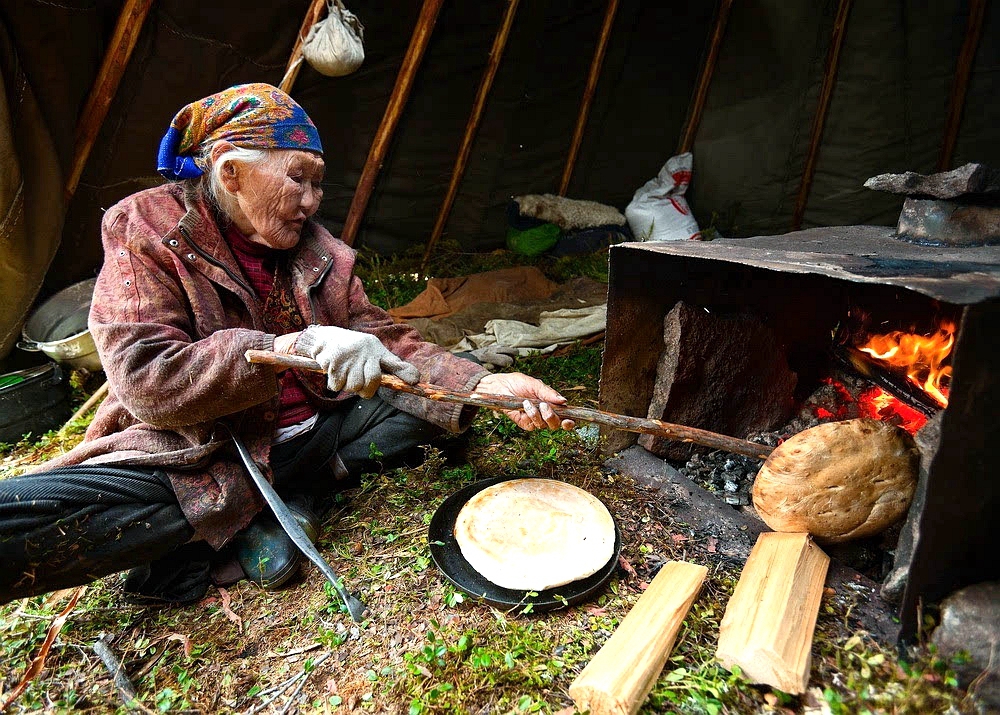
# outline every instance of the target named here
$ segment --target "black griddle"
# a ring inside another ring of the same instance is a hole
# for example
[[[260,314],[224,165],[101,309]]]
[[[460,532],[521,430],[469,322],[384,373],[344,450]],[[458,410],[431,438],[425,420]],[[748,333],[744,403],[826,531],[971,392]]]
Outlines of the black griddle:
[[[610,580],[617,566],[621,545],[621,534],[615,521],[615,542],[612,557],[599,571],[586,578],[544,591],[535,592],[507,589],[492,583],[474,569],[463,556],[454,534],[454,527],[460,510],[476,494],[493,485],[514,479],[539,478],[527,476],[504,476],[481,480],[462,488],[445,499],[432,518],[428,530],[428,539],[433,560],[447,580],[464,593],[494,606],[509,610],[526,609],[530,612],[539,612],[561,608],[585,601],[601,590]]]

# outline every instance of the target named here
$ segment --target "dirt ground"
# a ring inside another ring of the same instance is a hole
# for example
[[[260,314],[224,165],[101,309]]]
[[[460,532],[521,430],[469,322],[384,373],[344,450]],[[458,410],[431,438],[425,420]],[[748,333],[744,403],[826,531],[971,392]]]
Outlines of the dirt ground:
[[[28,674],[29,684],[6,712],[59,712],[338,713],[574,713],[568,686],[614,631],[665,561],[682,560],[706,566],[709,576],[681,628],[667,664],[640,712],[731,713],[903,713],[972,712],[972,704],[958,687],[949,665],[926,648],[903,654],[875,638],[858,616],[869,591],[827,587],[819,613],[808,692],[798,697],[748,683],[714,661],[719,624],[743,564],[720,531],[693,523],[662,489],[640,483],[608,462],[593,431],[523,433],[502,417],[482,411],[469,433],[429,449],[421,467],[373,472],[327,516],[318,546],[345,583],[370,609],[366,621],[354,624],[321,574],[310,563],[288,588],[266,592],[244,581],[228,589],[213,588],[199,604],[174,608],[133,607],[123,599],[120,574],[91,584],[68,615],[37,673],[30,673],[52,623],[67,604],[67,592],[0,606],[0,704]],[[560,479],[591,492],[605,503],[621,530],[622,552],[609,584],[584,603],[539,614],[522,605],[499,610],[457,590],[442,576],[431,556],[426,528],[439,505],[452,493],[481,478],[519,475]],[[521,367],[559,388],[575,405],[596,406],[600,347]],[[72,446],[81,434],[47,438],[0,450],[0,479]],[[135,697],[127,708],[108,668],[93,650],[102,638],[120,663],[119,679],[134,686]]]

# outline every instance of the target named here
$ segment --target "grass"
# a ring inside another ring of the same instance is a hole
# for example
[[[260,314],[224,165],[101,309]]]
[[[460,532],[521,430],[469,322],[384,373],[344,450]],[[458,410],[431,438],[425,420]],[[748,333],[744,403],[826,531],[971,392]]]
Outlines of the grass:
[[[287,589],[268,593],[242,582],[225,591],[213,589],[202,603],[183,608],[140,608],[122,601],[120,575],[92,583],[58,636],[43,670],[9,712],[126,712],[92,646],[105,633],[146,710],[157,712],[277,712],[297,706],[299,712],[440,713],[572,713],[568,685],[611,635],[665,560],[686,559],[710,568],[703,590],[684,622],[670,659],[641,713],[896,713],[971,712],[971,706],[957,686],[950,666],[925,646],[904,658],[858,629],[850,598],[824,596],[814,643],[809,693],[796,697],[749,683],[715,663],[714,650],[722,615],[741,568],[718,554],[671,513],[657,493],[607,469],[597,441],[576,433],[522,432],[504,418],[482,411],[467,434],[428,449],[420,467],[369,473],[328,518],[318,546],[347,585],[370,606],[370,617],[360,625],[349,620],[330,586],[311,565]],[[608,506],[622,531],[623,563],[603,592],[588,603],[540,614],[494,608],[456,590],[437,571],[429,551],[425,527],[446,496],[482,477],[517,474],[559,478],[592,492]],[[0,702],[24,674],[63,601],[39,597],[0,606]],[[577,346],[559,357],[521,359],[513,367],[548,381],[577,405],[597,404],[601,346]],[[12,475],[79,441],[85,419],[66,436],[49,435],[0,448],[0,478]],[[394,265],[380,260],[369,270],[381,272],[386,301],[400,300],[413,288]]]

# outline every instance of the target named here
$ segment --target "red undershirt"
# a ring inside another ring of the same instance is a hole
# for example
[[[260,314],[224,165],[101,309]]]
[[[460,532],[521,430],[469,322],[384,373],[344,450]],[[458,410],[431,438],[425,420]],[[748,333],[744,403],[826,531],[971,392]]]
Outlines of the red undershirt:
[[[234,256],[263,305],[274,287],[275,271],[280,251],[248,240],[232,223],[226,232],[226,238]],[[281,428],[300,423],[316,414],[309,404],[306,393],[293,370],[286,370],[279,375],[279,396],[280,402],[277,426]]]

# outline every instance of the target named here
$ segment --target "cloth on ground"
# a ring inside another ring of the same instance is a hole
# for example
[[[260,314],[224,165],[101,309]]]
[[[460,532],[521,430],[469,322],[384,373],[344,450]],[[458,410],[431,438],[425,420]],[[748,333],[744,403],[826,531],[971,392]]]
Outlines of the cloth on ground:
[[[410,318],[431,318],[448,316],[474,303],[546,299],[556,291],[558,284],[548,280],[540,270],[534,267],[516,267],[452,278],[430,278],[426,289],[409,303],[388,311],[395,321],[400,322]]]
[[[555,292],[544,300],[526,300],[522,302],[474,303],[446,317],[436,319],[424,318],[411,318],[405,322],[418,330],[424,339],[455,351],[462,351],[458,346],[466,336],[484,333],[487,322],[498,319],[528,323],[537,323],[540,314],[544,311],[581,308],[603,304],[607,299],[607,284],[590,278],[578,277],[558,286]]]
[[[484,333],[468,336],[452,349],[457,350],[468,350],[495,344],[510,347],[516,347],[521,355],[536,353],[541,349],[549,349],[569,343],[604,330],[606,326],[607,304],[575,309],[565,309],[541,312],[537,326],[519,321],[498,319],[488,321]]]

